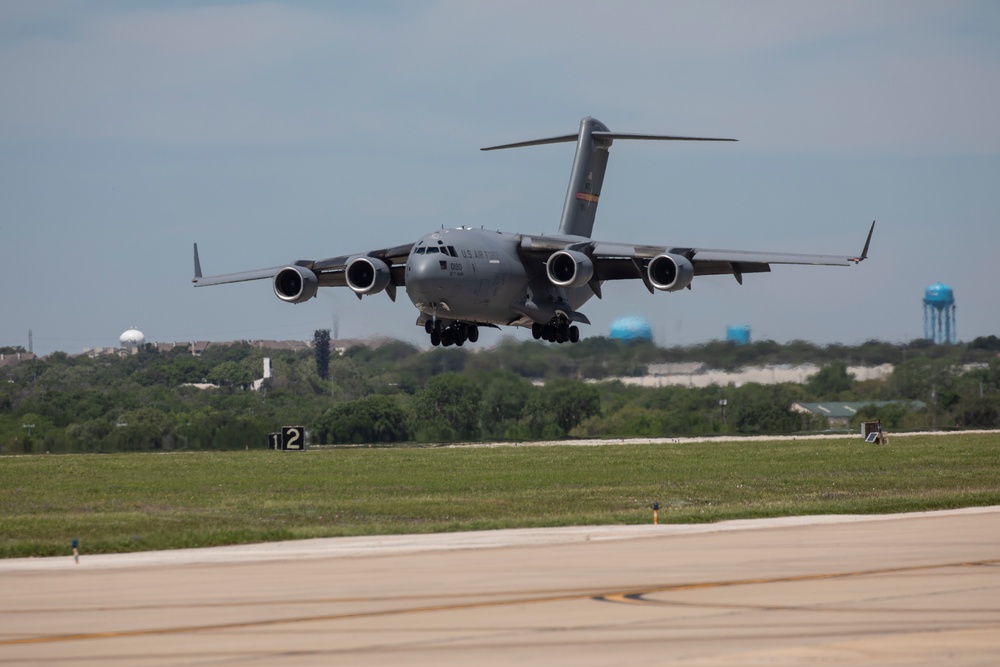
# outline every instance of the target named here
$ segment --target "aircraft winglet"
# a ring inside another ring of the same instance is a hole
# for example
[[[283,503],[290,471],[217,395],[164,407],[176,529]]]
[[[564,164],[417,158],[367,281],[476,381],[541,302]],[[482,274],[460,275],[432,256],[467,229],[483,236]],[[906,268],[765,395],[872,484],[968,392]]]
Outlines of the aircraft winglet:
[[[200,262],[198,251],[197,243],[194,243],[194,278],[191,282],[196,282],[203,277]]]
[[[875,224],[875,221],[873,220],[870,230],[868,234],[861,254],[859,257],[851,258],[851,261],[853,261],[857,264],[866,259],[868,252]]]

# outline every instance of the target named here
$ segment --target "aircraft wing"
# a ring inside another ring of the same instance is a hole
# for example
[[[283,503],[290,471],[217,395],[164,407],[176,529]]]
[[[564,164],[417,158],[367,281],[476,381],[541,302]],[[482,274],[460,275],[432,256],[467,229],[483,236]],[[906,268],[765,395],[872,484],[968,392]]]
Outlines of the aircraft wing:
[[[741,284],[743,274],[771,272],[770,264],[829,265],[849,265],[853,259],[839,255],[814,255],[691,248],[665,247],[614,247],[619,244],[597,244],[592,255],[595,266],[595,276],[600,280],[643,279],[642,262],[664,253],[687,257],[694,268],[694,276],[713,275],[733,275]]]
[[[350,260],[357,257],[373,257],[383,261],[390,267],[393,285],[400,286],[405,285],[405,263],[413,243],[398,246],[318,260],[298,260],[284,265],[241,272],[203,277],[197,245],[194,243],[194,264],[195,274],[192,281],[197,287],[264,279],[273,279],[278,272],[287,267],[296,266],[305,268],[316,274],[320,286],[346,286],[345,270]]]
[[[574,237],[551,237],[541,236],[523,237],[521,247],[526,253],[538,255],[566,249],[579,251],[589,255],[594,265],[594,277],[597,281],[614,280],[641,279],[652,292],[652,286],[648,281],[645,265],[650,260],[662,254],[681,256],[690,261],[695,276],[706,275],[733,275],[740,284],[744,274],[769,272],[771,264],[827,265],[846,266],[866,259],[874,227],[873,221],[862,251],[859,256],[746,251],[672,246],[640,245],[605,242]]]

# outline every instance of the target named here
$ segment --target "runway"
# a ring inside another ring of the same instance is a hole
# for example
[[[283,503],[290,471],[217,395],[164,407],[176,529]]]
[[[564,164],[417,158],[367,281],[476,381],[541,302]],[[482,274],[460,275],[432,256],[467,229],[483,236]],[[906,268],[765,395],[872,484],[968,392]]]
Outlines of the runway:
[[[377,665],[803,665],[995,665],[1000,654],[1000,507],[900,515],[788,518],[688,526],[668,525],[580,527],[431,535],[328,539],[208,549],[96,556],[0,560],[0,665],[303,665],[326,664]]]

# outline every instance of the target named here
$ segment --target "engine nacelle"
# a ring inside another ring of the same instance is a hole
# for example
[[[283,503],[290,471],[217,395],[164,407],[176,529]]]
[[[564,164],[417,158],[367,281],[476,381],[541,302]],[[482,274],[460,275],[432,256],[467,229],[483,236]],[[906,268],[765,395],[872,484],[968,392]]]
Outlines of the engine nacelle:
[[[348,261],[345,272],[346,280],[348,287],[357,294],[362,295],[375,294],[384,290],[391,281],[391,271],[388,265],[380,259],[366,256],[355,256]]]
[[[694,267],[688,259],[679,255],[665,253],[657,256],[650,260],[647,269],[649,281],[655,289],[666,291],[676,291],[689,286],[694,276]]]
[[[289,266],[278,271],[273,280],[273,288],[277,298],[290,303],[303,303],[316,295],[319,285],[318,278],[314,272],[302,266]]]
[[[548,278],[555,286],[575,288],[584,286],[592,279],[594,272],[594,266],[591,258],[581,252],[570,250],[561,250],[554,253],[549,257],[546,268]]]

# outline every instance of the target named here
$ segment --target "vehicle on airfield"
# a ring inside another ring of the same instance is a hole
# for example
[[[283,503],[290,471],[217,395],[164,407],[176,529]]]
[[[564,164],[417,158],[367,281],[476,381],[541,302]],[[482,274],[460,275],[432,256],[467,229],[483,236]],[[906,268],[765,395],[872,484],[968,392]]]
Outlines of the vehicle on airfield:
[[[416,324],[425,328],[433,345],[460,345],[478,340],[479,327],[530,326],[534,338],[560,343],[579,341],[578,323],[591,324],[579,308],[593,296],[601,298],[603,281],[639,279],[650,292],[689,289],[695,276],[730,274],[742,285],[743,274],[769,272],[771,264],[847,265],[865,260],[874,228],[873,222],[860,256],[817,255],[708,249],[684,246],[646,245],[599,241],[591,238],[611,145],[615,139],[697,141],[736,141],[728,139],[611,132],[601,121],[588,117],[581,120],[579,133],[488,147],[483,151],[576,141],[577,147],[558,232],[552,235],[532,235],[463,227],[434,231],[412,243],[320,260],[300,260],[288,265],[215,276],[203,276],[196,243],[194,249],[195,287],[271,278],[276,296],[289,303],[302,303],[314,297],[320,287],[346,286],[360,297],[385,292],[395,302],[398,287],[403,287],[419,313]]]

